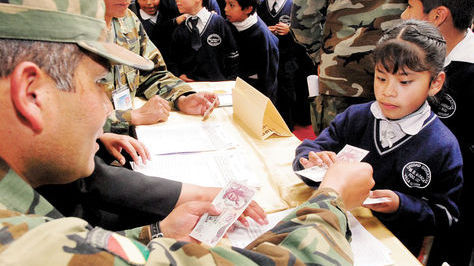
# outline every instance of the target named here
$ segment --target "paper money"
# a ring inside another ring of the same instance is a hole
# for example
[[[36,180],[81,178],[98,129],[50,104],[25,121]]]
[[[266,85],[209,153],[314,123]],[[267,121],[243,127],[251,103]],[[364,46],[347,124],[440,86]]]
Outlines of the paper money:
[[[350,145],[345,145],[343,149],[336,155],[336,160],[348,161],[353,162],[360,162],[369,152],[369,151]],[[294,172],[307,178],[316,182],[321,182],[327,170],[327,165],[321,166],[315,166]]]
[[[255,189],[244,184],[233,180],[228,183],[225,188],[221,190],[212,203],[217,209],[221,211],[220,215],[216,216],[212,216],[206,213],[202,216],[193,230],[190,234],[190,236],[198,240],[211,246],[215,246],[220,240],[229,228],[246,209],[255,194]]]

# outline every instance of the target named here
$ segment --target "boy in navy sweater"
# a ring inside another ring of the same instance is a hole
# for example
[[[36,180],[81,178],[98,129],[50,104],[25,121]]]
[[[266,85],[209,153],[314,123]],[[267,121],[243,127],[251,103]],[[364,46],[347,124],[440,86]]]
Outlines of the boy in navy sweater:
[[[417,21],[406,21],[388,31],[380,40],[374,52],[375,58],[375,69],[374,90],[376,98],[375,102],[351,106],[333,120],[330,126],[324,130],[318,138],[313,141],[305,140],[296,150],[296,157],[293,164],[295,170],[323,164],[330,165],[335,161],[335,153],[348,144],[370,151],[364,160],[372,165],[374,171],[375,189],[372,193],[372,197],[387,197],[391,201],[367,206],[404,244],[413,254],[418,255],[424,236],[447,230],[457,221],[459,214],[457,199],[462,187],[462,158],[456,138],[431,110],[427,100],[428,96],[434,96],[442,87],[446,74],[442,72],[445,53],[445,41],[436,29],[428,23]],[[313,186],[318,184],[307,179],[303,179],[307,184]]]
[[[474,138],[469,121],[472,121],[472,100],[474,96],[474,35],[469,28],[473,17],[473,6],[471,0],[447,0],[443,1],[431,0],[409,0],[409,7],[401,14],[402,19],[418,19],[427,21],[436,26],[440,31],[447,43],[447,54],[444,67],[446,75],[446,80],[440,93],[431,98],[429,102],[434,112],[458,139],[463,157],[463,171],[464,183],[459,206],[461,214],[460,221],[448,235],[444,237],[436,236],[433,251],[430,256],[429,264],[446,261],[451,265],[468,265],[473,251],[473,244],[474,230],[472,226],[474,220],[471,205],[472,200],[470,196],[473,191],[474,165]]]
[[[239,49],[240,58],[238,76],[254,87],[268,97],[275,105],[277,96],[277,78],[279,59],[278,42],[278,38],[271,33],[264,22],[257,16],[256,9],[259,4],[259,0],[226,0],[225,14],[228,20],[235,26],[234,33]]]
[[[204,6],[207,6],[208,0],[201,0],[197,1],[187,0],[177,0],[177,7],[181,13],[190,15],[185,22],[177,27],[172,36],[171,47],[173,47],[168,65],[170,71],[183,80],[188,82],[195,81],[213,81],[232,80],[236,78],[237,72],[239,54],[237,49],[237,45],[234,38],[229,24],[220,16],[207,10]]]

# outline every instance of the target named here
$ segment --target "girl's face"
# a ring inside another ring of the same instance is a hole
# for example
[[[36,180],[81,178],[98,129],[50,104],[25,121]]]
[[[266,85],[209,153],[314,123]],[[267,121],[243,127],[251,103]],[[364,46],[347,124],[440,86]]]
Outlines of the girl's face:
[[[250,12],[252,9],[252,7],[248,7],[242,10],[242,9],[237,0],[226,0],[225,12],[227,19],[231,22],[240,22],[244,20],[248,17]]]
[[[393,74],[385,69],[382,64],[377,64],[375,68],[374,87],[374,91],[376,99],[385,117],[396,120],[404,117],[416,111],[424,102],[428,96],[434,96],[440,90],[444,80],[444,72],[442,72],[431,82],[431,75],[429,71],[416,72],[406,68],[398,71],[397,73]]]

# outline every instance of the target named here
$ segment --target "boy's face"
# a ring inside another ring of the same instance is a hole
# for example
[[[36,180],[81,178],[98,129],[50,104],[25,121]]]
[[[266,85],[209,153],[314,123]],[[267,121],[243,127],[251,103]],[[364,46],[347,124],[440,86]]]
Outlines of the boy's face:
[[[148,15],[152,15],[152,16],[156,14],[160,1],[158,0],[137,0],[138,3],[141,9],[147,13]]]
[[[197,13],[202,7],[202,0],[176,0],[176,2],[178,9],[181,14],[191,14],[193,15]]]
[[[385,69],[382,64],[377,64],[375,68],[374,87],[375,96],[384,116],[390,119],[400,119],[416,111],[425,101],[430,93],[433,93],[430,83],[431,79],[430,71],[416,72],[406,68],[398,71],[398,73],[393,74]]]
[[[408,0],[408,5],[404,12],[400,15],[403,20],[414,19],[428,21],[428,14],[423,13],[423,5],[421,1],[422,0]]]
[[[248,7],[242,10],[242,9],[237,0],[226,0],[225,13],[225,14],[227,18],[230,22],[240,22],[248,18],[249,14],[252,9],[252,7]]]

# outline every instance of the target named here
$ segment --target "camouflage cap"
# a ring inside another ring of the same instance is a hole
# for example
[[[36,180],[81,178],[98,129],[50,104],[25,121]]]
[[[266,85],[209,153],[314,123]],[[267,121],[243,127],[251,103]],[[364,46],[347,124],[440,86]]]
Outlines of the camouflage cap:
[[[57,42],[70,43],[75,43],[80,47],[107,59],[113,64],[123,64],[144,70],[151,70],[154,66],[153,62],[138,55],[118,45],[107,41],[107,34],[106,25],[104,20],[105,8],[103,0],[0,0],[0,15],[1,19],[0,28],[0,39],[18,39]]]

